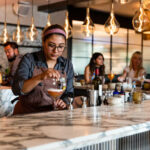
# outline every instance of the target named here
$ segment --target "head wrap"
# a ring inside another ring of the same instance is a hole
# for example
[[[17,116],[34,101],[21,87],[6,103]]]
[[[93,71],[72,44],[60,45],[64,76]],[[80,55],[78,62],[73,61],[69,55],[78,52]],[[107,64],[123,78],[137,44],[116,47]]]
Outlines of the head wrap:
[[[62,29],[56,28],[55,29],[51,29],[47,30],[44,34],[43,32],[43,37],[42,37],[44,40],[44,37],[51,34],[56,34],[54,33],[58,34],[62,34],[66,39],[66,34]]]

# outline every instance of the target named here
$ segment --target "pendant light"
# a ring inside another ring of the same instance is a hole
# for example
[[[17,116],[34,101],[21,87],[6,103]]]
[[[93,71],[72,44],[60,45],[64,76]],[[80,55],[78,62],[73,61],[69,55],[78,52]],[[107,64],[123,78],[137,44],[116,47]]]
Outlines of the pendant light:
[[[112,1],[112,6],[109,18],[107,20],[105,23],[104,28],[107,33],[111,35],[113,35],[117,33],[119,31],[120,25],[116,19],[114,13],[114,5],[113,0]]]
[[[5,43],[10,40],[10,35],[8,33],[7,29],[6,16],[6,0],[5,1],[5,19],[4,26],[1,36],[1,42],[4,43]]]
[[[145,14],[145,10],[144,10],[142,1],[140,1],[140,8],[139,9],[135,14],[132,20],[132,24],[135,31],[139,32],[143,32],[143,31],[147,30],[148,27],[150,23],[149,24],[150,21],[146,13]]]
[[[87,38],[88,36],[89,38],[90,34],[91,36],[94,31],[94,24],[90,17],[90,8],[88,8],[90,7],[86,8],[86,20],[85,18],[84,22],[81,27],[82,32],[84,33]]]
[[[48,10],[47,23],[45,27],[46,28],[50,26],[51,26],[50,16],[49,9],[49,0],[48,1],[48,5],[46,6],[48,6],[47,10]]]
[[[125,4],[129,2],[130,1],[132,0],[114,0],[117,2],[121,4]]]
[[[27,38],[31,41],[33,41],[37,39],[38,33],[38,32],[34,24],[33,10],[33,0],[32,1],[32,16],[31,25],[29,29],[28,28],[26,35],[27,33]]]
[[[21,32],[20,22],[19,15],[19,11],[17,15],[18,16],[17,23],[17,27],[15,31],[13,33],[13,40],[19,44],[20,42],[21,44],[24,39],[24,35],[22,31]],[[19,5],[19,0],[18,1],[18,7]]]
[[[67,39],[72,36],[72,28],[69,22],[69,18],[68,11],[66,11],[66,15],[64,28],[66,33],[66,37]]]

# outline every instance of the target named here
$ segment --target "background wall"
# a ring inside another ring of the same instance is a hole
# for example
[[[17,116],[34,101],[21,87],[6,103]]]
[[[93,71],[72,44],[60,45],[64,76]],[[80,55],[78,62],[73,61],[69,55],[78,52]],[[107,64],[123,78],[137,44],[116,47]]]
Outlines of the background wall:
[[[34,6],[34,18],[35,24],[38,30],[39,34],[38,33],[38,38],[36,41],[32,42],[30,41],[25,37],[25,39],[22,44],[19,45],[19,50],[20,54],[24,54],[29,53],[40,50],[42,45],[41,39],[41,35],[42,31],[45,26],[47,22],[47,13],[40,12],[37,10],[37,6]],[[6,19],[7,23],[7,27],[8,31],[10,33],[11,37],[13,32],[16,28],[17,16],[13,11],[12,6],[13,0],[7,0]],[[53,24],[57,24],[64,25],[65,13],[65,11],[60,11],[52,13],[51,14],[51,23]],[[30,9],[27,16],[25,17],[20,17],[20,22],[22,30],[24,32],[24,36],[25,35],[27,30],[31,23],[32,12],[31,7]],[[0,46],[0,64],[5,70],[8,66],[8,62],[5,53],[4,54],[3,45],[1,41]],[[5,21],[5,7],[4,2],[5,2],[4,0],[0,6],[0,34],[2,34],[4,19]],[[64,52],[64,57],[67,57],[67,51]],[[12,42],[12,39],[11,40]]]

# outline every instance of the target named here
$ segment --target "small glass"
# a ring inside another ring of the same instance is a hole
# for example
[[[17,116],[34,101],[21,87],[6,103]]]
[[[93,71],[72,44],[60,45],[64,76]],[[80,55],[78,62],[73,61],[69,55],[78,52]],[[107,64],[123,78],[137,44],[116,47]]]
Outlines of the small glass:
[[[112,79],[113,80],[115,75],[114,74],[112,71],[109,75],[108,73],[108,77],[110,81],[110,83],[112,83]]]
[[[145,75],[142,75],[140,79],[141,85],[141,90],[143,88],[145,77]]]
[[[142,91],[138,90],[140,91],[134,91],[132,97],[133,103],[136,104],[141,104],[142,103],[143,95]]]

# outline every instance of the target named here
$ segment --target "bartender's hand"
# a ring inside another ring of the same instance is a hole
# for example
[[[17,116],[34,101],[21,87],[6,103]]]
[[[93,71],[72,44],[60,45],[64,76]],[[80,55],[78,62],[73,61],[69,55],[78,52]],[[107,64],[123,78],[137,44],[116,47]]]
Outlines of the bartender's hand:
[[[59,99],[55,101],[54,102],[55,107],[59,109],[59,110],[64,109],[68,106],[66,104],[63,100]]]
[[[60,77],[60,73],[56,70],[51,68],[48,68],[48,69],[44,71],[41,75],[41,80],[44,80],[50,78],[56,78],[58,81]]]

